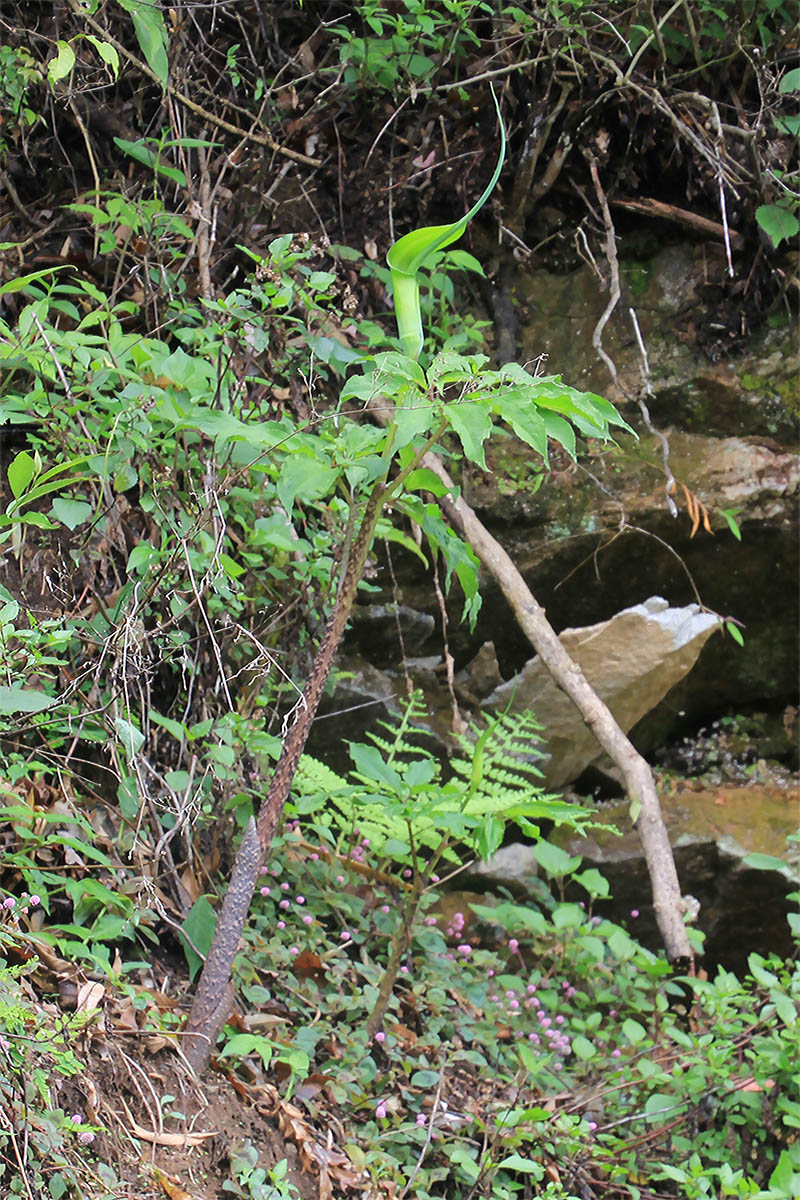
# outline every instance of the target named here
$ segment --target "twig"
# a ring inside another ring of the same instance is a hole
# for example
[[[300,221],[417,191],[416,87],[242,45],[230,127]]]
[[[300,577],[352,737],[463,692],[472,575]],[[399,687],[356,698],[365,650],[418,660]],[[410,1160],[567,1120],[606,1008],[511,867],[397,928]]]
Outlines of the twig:
[[[446,605],[440,582],[437,552],[434,558],[433,571],[433,582],[442,622],[442,641],[448,691],[450,697],[452,713],[452,729],[455,734],[463,734],[467,727],[461,715],[455,693],[454,674],[454,661],[449,646],[447,634],[448,619]]]
[[[440,1073],[428,1125],[427,1136],[416,1163],[398,1200],[403,1200],[407,1194],[427,1155],[433,1135],[435,1117],[439,1107],[444,1078],[444,1068]]]
[[[664,57],[664,47],[661,35],[661,29],[676,10],[682,6],[685,0],[677,0],[660,20],[656,22],[652,2],[650,8],[651,17],[654,27],[639,47],[630,63],[624,76],[624,82],[628,82],[640,58],[655,39],[659,47],[659,51],[663,61]]]
[[[602,342],[602,333],[619,300],[621,291],[615,231],[606,195],[599,177],[596,158],[590,157],[589,161],[590,171],[603,216],[606,235],[606,253],[610,274],[610,298],[605,310],[596,324],[592,339],[592,344],[610,372],[615,385],[627,398],[631,398],[620,382],[615,362],[604,349]],[[676,482],[669,466],[669,442],[665,435],[653,426],[648,407],[640,394],[636,399],[647,428],[660,442],[665,475],[665,493],[667,506],[673,518],[678,516],[678,508],[671,496]],[[652,395],[649,362],[634,311],[631,307],[630,312],[642,357],[644,386],[647,394]]]
[[[87,24],[105,41],[114,46],[121,55],[171,96],[197,115],[219,128],[259,145],[263,146],[293,161],[314,167],[322,167],[322,161],[280,145],[270,134],[243,133],[242,129],[223,119],[193,101],[168,82],[165,84],[149,66],[130,51],[104,27],[90,16],[77,0],[68,0],[69,5],[75,15]]]
[[[661,448],[662,464],[666,482],[665,486],[667,502],[673,517],[677,516],[677,509],[672,499],[672,495],[675,489],[675,480],[669,463],[670,448],[668,439],[664,433],[653,426],[648,408],[643,395],[637,397],[641,414],[648,430],[658,439]],[[646,347],[640,329],[636,312],[633,307],[629,307],[629,313],[633,326],[642,361],[642,370],[644,394],[649,397],[653,397],[653,393],[649,362]]]
[[[209,635],[217,664],[225,697],[231,711],[235,711],[235,706],[232,699],[227,680],[221,654],[217,640],[211,625],[199,592],[191,564],[189,552],[186,541],[182,539],[181,544],[183,551],[191,586],[196,600],[201,617]]]
[[[417,93],[422,94],[440,92],[466,87],[485,80],[503,77],[529,66],[537,65],[544,56],[540,55],[535,58],[522,60],[517,63],[505,67],[483,72],[479,74],[465,78],[464,80],[442,85],[432,85],[416,88]]]
[[[717,174],[720,206],[723,227],[729,278],[733,278],[735,273],[732,261],[730,232],[728,225],[725,189],[720,148],[725,143],[717,104],[713,101],[711,109],[716,133],[716,148],[719,164]]]

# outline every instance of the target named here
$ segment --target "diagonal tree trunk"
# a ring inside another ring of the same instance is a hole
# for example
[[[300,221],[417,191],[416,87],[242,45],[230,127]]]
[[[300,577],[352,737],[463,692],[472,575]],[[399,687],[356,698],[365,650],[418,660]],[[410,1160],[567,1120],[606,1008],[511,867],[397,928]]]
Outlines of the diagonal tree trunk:
[[[599,742],[622,772],[635,817],[634,823],[641,840],[651,882],[656,918],[669,961],[694,960],[683,919],[683,904],[676,868],[651,769],[620,728],[608,707],[597,695],[578,666],[570,657],[520,573],[504,549],[490,533],[463,498],[440,497],[438,502],[450,523],[467,541],[496,580],[512,607],[520,626],[556,683],[572,700]],[[437,455],[429,451],[422,464],[433,471],[449,489],[455,488],[453,482]]]

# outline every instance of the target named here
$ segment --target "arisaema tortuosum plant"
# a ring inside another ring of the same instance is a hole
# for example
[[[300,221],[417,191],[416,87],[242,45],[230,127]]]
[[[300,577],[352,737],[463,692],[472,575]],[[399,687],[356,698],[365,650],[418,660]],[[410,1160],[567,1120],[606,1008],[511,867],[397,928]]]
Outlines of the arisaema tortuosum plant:
[[[408,233],[393,244],[387,256],[393,286],[394,302],[399,337],[404,354],[416,361],[423,347],[423,337],[418,272],[432,254],[456,241],[464,232],[468,224],[488,199],[497,182],[504,162],[506,149],[506,133],[496,96],[492,89],[492,96],[497,113],[500,132],[500,152],[494,172],[482,195],[464,216],[452,224],[419,228]]]

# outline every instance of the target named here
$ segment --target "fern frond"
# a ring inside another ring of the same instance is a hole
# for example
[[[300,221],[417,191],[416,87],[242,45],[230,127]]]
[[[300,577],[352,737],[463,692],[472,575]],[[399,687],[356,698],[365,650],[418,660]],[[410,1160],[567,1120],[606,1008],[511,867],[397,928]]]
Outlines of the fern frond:
[[[399,718],[381,723],[384,733],[369,733],[369,743],[354,743],[349,747],[354,766],[346,780],[311,757],[304,754],[294,780],[297,813],[314,814],[314,820],[338,839],[358,833],[369,838],[372,849],[379,854],[404,859],[413,845],[456,858],[448,843],[454,841],[466,842],[471,851],[485,856],[500,844],[505,821],[551,820],[580,829],[588,823],[592,811],[542,791],[538,766],[541,728],[530,713],[506,714],[489,718],[481,729],[474,725],[459,741],[461,753],[452,760],[452,777],[442,783],[439,762],[421,740],[430,735],[423,725],[425,714],[420,694],[413,694]]]

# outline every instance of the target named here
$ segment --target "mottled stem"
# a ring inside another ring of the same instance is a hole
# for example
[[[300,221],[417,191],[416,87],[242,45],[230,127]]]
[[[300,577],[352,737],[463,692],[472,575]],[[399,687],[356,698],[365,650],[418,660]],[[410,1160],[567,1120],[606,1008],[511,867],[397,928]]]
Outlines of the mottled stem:
[[[232,969],[239,942],[258,879],[261,865],[267,853],[290,791],[291,784],[355,598],[381,513],[386,492],[385,483],[378,483],[368,501],[356,541],[351,551],[336,603],[314,662],[304,695],[304,705],[286,738],[267,793],[256,822],[251,818],[237,853],[231,879],[189,1016],[183,1047],[185,1057],[199,1076],[205,1070],[218,1035],[229,1016],[233,1000]]]

